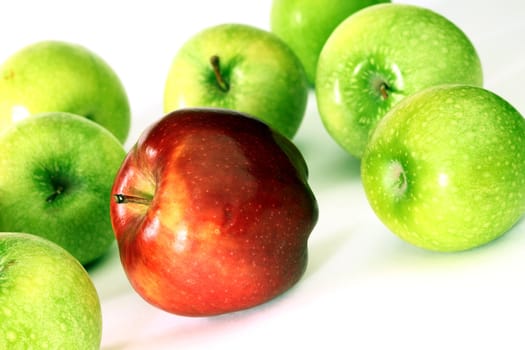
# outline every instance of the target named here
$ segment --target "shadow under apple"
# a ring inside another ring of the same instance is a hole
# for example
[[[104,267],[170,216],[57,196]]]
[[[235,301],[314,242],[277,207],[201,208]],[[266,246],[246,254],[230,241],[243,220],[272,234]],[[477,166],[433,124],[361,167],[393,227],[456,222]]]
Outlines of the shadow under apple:
[[[117,242],[113,242],[109,249],[102,255],[96,259],[84,265],[84,268],[90,273],[103,269],[106,265],[111,263],[111,261],[115,260],[116,256],[118,260],[118,249],[116,243]]]
[[[515,277],[523,271],[512,271],[512,265],[519,269],[519,263],[509,265],[509,261],[522,259],[525,240],[523,233],[525,222],[522,218],[515,226],[498,238],[482,246],[468,250],[457,252],[435,252],[413,246],[399,239],[397,244],[383,245],[369,262],[366,273],[374,276],[392,277],[399,276],[410,279],[423,278],[437,284],[439,280],[457,280],[459,284],[465,286],[471,283],[484,284],[488,287],[497,286],[499,281],[499,286],[509,283],[515,283]],[[389,233],[385,228],[385,234]],[[479,276],[482,272],[483,278]],[[504,270],[502,265],[506,266]]]
[[[309,258],[307,268],[302,278],[299,282],[301,284],[301,280],[305,280],[317,274],[328,261],[337,255],[336,253],[342,249],[351,238],[351,233],[346,230],[341,230],[332,234],[331,234],[324,238],[313,242],[308,246]]]

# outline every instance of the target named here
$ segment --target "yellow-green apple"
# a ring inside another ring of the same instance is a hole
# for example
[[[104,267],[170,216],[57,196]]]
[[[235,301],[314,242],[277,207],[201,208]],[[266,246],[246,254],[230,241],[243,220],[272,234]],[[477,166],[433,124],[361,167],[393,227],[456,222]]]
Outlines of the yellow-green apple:
[[[502,98],[483,88],[463,85],[443,85],[425,89],[403,100],[380,121],[365,151],[362,161],[362,178],[367,197],[378,216],[390,230],[412,244],[435,251],[459,251],[477,247],[493,240],[508,231],[525,212],[525,121],[518,111]]]
[[[115,200],[111,202],[111,218],[119,247],[122,264],[133,287],[145,300],[162,309],[179,315],[200,316],[215,315],[249,308],[267,301],[281,294],[296,284],[304,272],[307,262],[307,240],[317,221],[318,211],[316,200],[307,182],[307,166],[301,154],[289,139],[276,132],[259,120],[231,110],[203,108],[187,108],[177,110],[168,114],[148,129],[129,153],[116,177],[113,190]]]
[[[126,153],[120,141],[105,128],[83,117],[63,112],[50,112],[33,116],[16,123],[0,135],[0,217],[0,231],[25,232],[40,235],[62,246],[83,264],[93,261],[105,253],[114,240],[109,213],[109,206],[113,181]]]
[[[288,138],[292,138],[296,133],[304,117],[308,94],[308,85],[302,64],[290,48],[274,34],[265,30],[242,24],[222,24],[207,28],[191,37],[178,51],[169,70],[165,85],[164,100],[164,111],[168,113],[178,108],[191,107],[212,107],[232,109],[252,115],[262,120]]]
[[[88,274],[81,264],[65,250],[50,241],[37,236],[23,233],[0,232],[0,349],[75,349],[98,350],[100,347],[102,331],[102,318],[99,298],[96,290]]]
[[[122,143],[126,140],[130,126],[130,108],[126,92],[119,78],[112,68],[99,56],[84,46],[62,41],[39,41],[23,48],[11,55],[0,67],[0,130],[3,130],[13,123],[32,115],[47,112],[63,111],[83,116],[100,124],[112,132]]]
[[[360,158],[371,133],[384,114],[405,97],[427,87],[448,83],[457,83],[482,86],[481,62],[473,44],[463,31],[448,19],[431,10],[418,6],[394,3],[370,6],[355,13],[340,24],[329,37],[320,55],[316,80],[316,93],[319,111],[324,125],[332,137],[349,153]]]
[[[273,0],[271,9],[270,22],[271,31],[277,35],[292,48],[303,64],[309,83],[313,85],[315,80],[318,58],[323,46],[332,32],[342,21],[355,12],[368,6],[380,3],[390,2],[390,0],[332,0],[328,1],[322,0]]]

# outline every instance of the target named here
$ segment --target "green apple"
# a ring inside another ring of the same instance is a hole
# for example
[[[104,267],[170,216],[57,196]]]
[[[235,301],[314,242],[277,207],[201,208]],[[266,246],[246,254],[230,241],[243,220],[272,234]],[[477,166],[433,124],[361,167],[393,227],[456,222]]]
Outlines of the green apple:
[[[321,0],[273,0],[271,9],[270,22],[271,31],[276,34],[292,48],[301,61],[305,69],[309,83],[313,85],[315,81],[318,58],[324,44],[332,32],[342,21],[355,12],[368,6],[380,3],[390,2],[390,0],[333,0],[329,1]]]
[[[373,209],[390,230],[405,240],[419,247],[437,251],[458,251],[473,248],[489,242],[505,233],[519,220],[525,210],[525,121],[518,111],[502,98],[483,88],[463,85],[443,85],[426,89],[404,99],[379,122],[362,158],[362,179],[366,194]]]
[[[482,86],[482,74],[481,63],[474,46],[465,33],[449,20],[431,10],[413,5],[397,4],[379,4],[360,10],[341,23],[330,36],[320,55],[316,81],[316,91],[319,113],[328,132],[345,150],[356,157],[360,158],[371,133],[384,114],[405,97],[430,86],[449,83],[465,84]]]
[[[100,301],[96,290],[87,272],[77,260],[56,244],[37,236],[23,233],[13,233],[1,232],[0,237],[0,349],[75,349],[96,350],[100,348],[102,332],[102,319]]]
[[[308,92],[308,85],[303,67],[298,58],[286,44],[271,32],[243,24],[222,24],[207,28],[191,37],[178,51],[171,65],[165,85],[164,108],[166,113],[185,107],[215,107],[235,110],[252,115],[265,122],[285,136],[292,138],[296,133],[302,121],[306,107]]]
[[[93,261],[105,253],[114,240],[109,214],[109,207],[113,180],[126,153],[121,143],[105,128],[83,117],[63,112],[49,112],[21,120],[0,135],[0,217],[0,231],[26,232],[40,235],[62,246],[83,264]]]
[[[112,132],[123,144],[126,139],[130,128],[130,108],[127,95],[121,82],[116,74],[108,64],[92,51],[80,45],[59,41],[39,41],[23,48],[8,58],[0,67],[0,131],[4,129],[13,123],[32,115],[44,112],[62,111],[81,115],[100,124]]]

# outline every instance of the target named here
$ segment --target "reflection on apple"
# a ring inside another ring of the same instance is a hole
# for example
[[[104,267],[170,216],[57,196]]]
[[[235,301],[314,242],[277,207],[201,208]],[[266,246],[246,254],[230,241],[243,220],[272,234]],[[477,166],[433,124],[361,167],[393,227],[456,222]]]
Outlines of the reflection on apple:
[[[317,220],[318,212],[315,198],[307,182],[307,165],[296,147],[286,138],[275,132],[259,120],[231,110],[193,108],[177,110],[167,115],[148,129],[129,153],[116,177],[112,193],[115,199],[111,203],[111,217],[118,243],[123,266],[133,287],[145,300],[162,309],[176,314],[196,316],[215,315],[249,308],[267,301],[281,294],[293,286],[301,278],[307,263],[307,240]]]

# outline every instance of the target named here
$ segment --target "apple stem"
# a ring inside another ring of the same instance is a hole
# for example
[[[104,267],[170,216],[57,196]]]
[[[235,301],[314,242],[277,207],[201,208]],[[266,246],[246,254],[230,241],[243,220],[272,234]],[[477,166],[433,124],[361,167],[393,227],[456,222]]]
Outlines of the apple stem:
[[[219,87],[223,92],[227,92],[229,90],[229,86],[227,82],[224,79],[220,71],[220,59],[218,55],[214,55],[210,57],[210,62],[214,72],[217,83]]]
[[[129,203],[145,205],[149,205],[151,202],[151,200],[146,198],[135,196],[120,194],[116,194],[113,196],[117,204],[124,204]]]
[[[60,186],[57,186],[54,192],[46,198],[46,202],[48,202],[49,203],[54,201],[59,195],[63,193],[65,189],[64,186],[58,185]]]
[[[388,99],[389,95],[388,92],[390,88],[385,82],[382,82],[379,87],[379,91],[383,100],[384,100]]]

